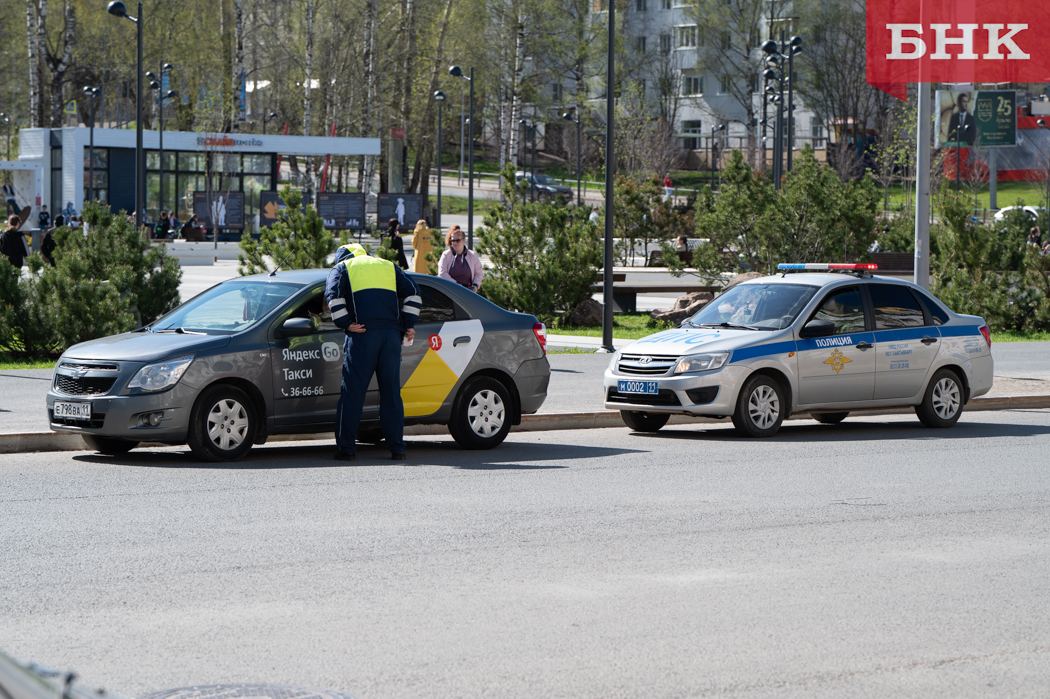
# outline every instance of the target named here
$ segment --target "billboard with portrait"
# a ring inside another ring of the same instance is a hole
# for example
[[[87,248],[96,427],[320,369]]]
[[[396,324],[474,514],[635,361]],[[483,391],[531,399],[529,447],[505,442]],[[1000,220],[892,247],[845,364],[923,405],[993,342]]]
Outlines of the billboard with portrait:
[[[1011,90],[989,91],[985,90],[977,91],[937,91],[938,119],[938,144],[942,146],[959,147],[994,147],[1015,146],[1017,142],[1016,92]]]

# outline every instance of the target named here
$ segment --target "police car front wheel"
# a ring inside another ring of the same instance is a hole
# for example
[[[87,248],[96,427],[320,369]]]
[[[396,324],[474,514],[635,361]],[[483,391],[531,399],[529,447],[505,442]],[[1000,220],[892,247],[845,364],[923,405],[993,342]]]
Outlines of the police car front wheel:
[[[778,383],[768,376],[759,374],[751,376],[745,383],[738,398],[736,411],[732,417],[735,427],[746,436],[755,437],[768,437],[774,435],[779,429],[785,417],[786,406],[782,389]]]
[[[670,415],[666,414],[639,412],[640,411],[621,411],[621,416],[625,424],[631,429],[637,432],[657,432],[668,422]]]
[[[953,426],[958,420],[963,410],[963,389],[958,376],[955,372],[949,369],[942,369],[934,375],[927,388],[922,403],[914,408],[921,423],[929,428],[944,428]]]

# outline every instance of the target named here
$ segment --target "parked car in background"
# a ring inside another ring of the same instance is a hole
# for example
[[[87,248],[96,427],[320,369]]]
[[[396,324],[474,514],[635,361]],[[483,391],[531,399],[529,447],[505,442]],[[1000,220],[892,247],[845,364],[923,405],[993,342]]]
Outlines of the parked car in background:
[[[1046,211],[1043,207],[1029,206],[1009,206],[1001,209],[996,212],[993,217],[995,221],[999,221],[1003,220],[1014,211],[1018,210],[1022,210],[1033,223]]]
[[[558,197],[569,204],[573,201],[573,189],[560,183],[553,178],[543,174],[537,174],[534,179],[530,172],[524,172],[518,171],[515,178],[520,185],[523,181],[527,183],[526,192],[535,191],[537,198],[542,201],[551,200]]]

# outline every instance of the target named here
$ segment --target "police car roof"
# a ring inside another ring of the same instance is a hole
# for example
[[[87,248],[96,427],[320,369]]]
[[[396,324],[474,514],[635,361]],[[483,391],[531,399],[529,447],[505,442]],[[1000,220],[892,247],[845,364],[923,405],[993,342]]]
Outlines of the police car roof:
[[[896,278],[879,276],[867,277],[860,277],[840,272],[820,272],[808,273],[790,273],[786,274],[780,273],[764,277],[747,280],[741,284],[791,284],[821,287],[836,283],[851,283],[875,281],[911,285],[909,281]]]

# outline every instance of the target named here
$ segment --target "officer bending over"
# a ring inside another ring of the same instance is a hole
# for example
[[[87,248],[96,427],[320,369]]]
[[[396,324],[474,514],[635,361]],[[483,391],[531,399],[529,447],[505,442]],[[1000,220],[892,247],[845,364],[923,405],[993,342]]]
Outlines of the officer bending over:
[[[355,460],[357,433],[367,389],[373,374],[377,376],[380,399],[380,416],[382,432],[393,459],[405,459],[404,410],[400,393],[401,333],[410,343],[414,338],[414,327],[422,305],[419,289],[398,267],[388,261],[368,256],[360,245],[352,244],[338,249],[335,266],[327,279],[325,294],[335,324],[346,332],[341,392],[336,415],[336,438],[338,450],[334,459]]]

